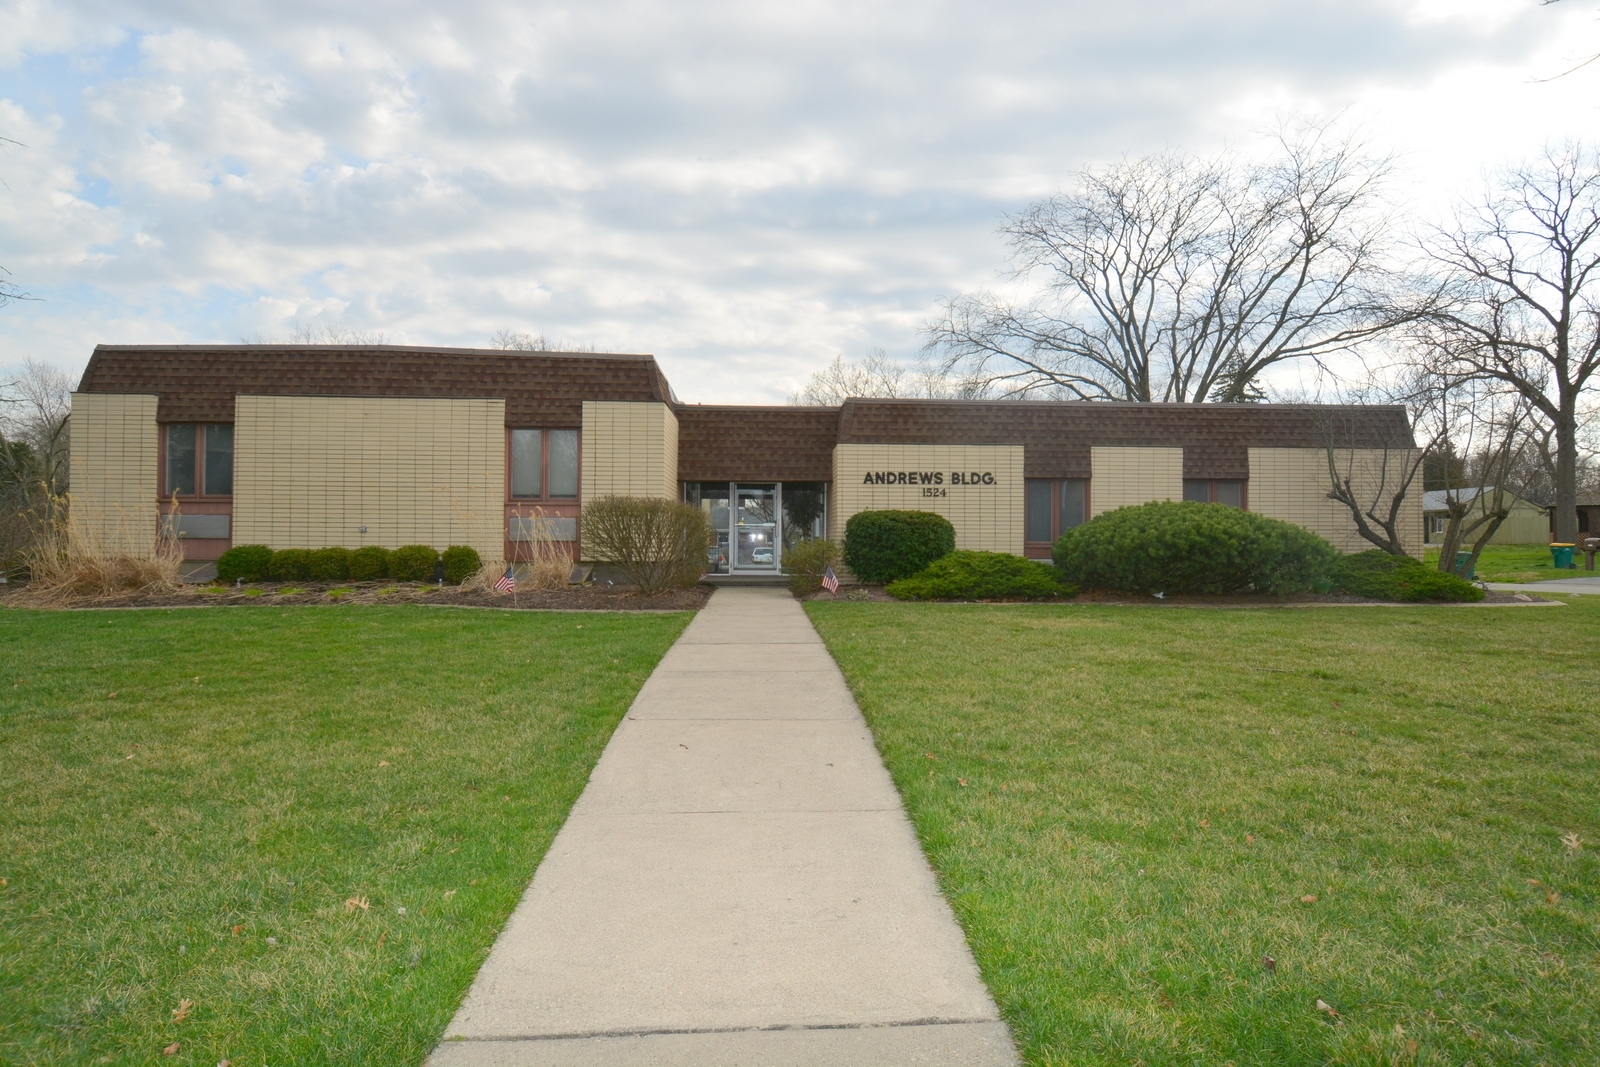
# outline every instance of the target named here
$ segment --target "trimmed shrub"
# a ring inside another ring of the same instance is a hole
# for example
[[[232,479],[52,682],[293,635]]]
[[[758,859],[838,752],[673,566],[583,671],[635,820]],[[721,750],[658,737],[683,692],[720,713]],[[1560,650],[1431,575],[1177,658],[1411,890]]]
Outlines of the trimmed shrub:
[[[875,584],[884,584],[916,574],[934,561],[955,550],[955,530],[948,520],[936,513],[921,511],[878,510],[858,512],[847,521],[843,553],[845,562],[860,581]]]
[[[396,549],[390,554],[388,566],[389,576],[395,580],[424,582],[432,580],[435,569],[439,561],[439,553],[429,545],[408,545]]]
[[[302,549],[285,549],[272,552],[267,576],[276,581],[306,581],[310,579],[310,550]]]
[[[344,581],[349,578],[350,564],[350,550],[340,547],[326,547],[311,552],[309,562],[310,579],[319,582],[333,582]]]
[[[217,561],[217,577],[219,582],[230,584],[240,580],[253,583],[267,579],[273,552],[267,545],[239,545],[226,550]]]
[[[1344,556],[1335,563],[1331,578],[1333,591],[1375,599],[1409,602],[1420,601],[1475,602],[1483,599],[1485,591],[1456,575],[1440,571],[1410,557],[1395,556],[1378,549]]]
[[[1137,593],[1224,594],[1250,592],[1281,595],[1307,591],[1329,574],[1339,553],[1332,545],[1305,528],[1222,504],[1166,501],[1121,508],[1101,515],[1069,531],[1055,543],[1052,556],[1066,579],[1084,588]]]
[[[366,546],[350,552],[348,560],[348,578],[353,581],[376,581],[388,576],[390,552],[379,546]]]
[[[1075,596],[1078,588],[1061,580],[1059,572],[1050,566],[1008,553],[979,551],[955,551],[933,562],[918,574],[890,583],[885,589],[889,595],[901,600],[1044,599]]]
[[[708,551],[713,540],[708,516],[699,508],[667,499],[607,495],[584,505],[582,516],[582,542],[585,558],[616,564],[645,595],[696,583],[706,570]]]
[[[823,577],[828,568],[840,563],[840,555],[838,547],[834,542],[824,539],[803,540],[783,554],[782,567],[789,578],[789,588],[797,595],[807,595],[821,589]]]
[[[482,561],[478,552],[470,546],[454,545],[447,548],[441,557],[444,567],[444,575],[446,583],[458,585],[479,572],[482,567]]]

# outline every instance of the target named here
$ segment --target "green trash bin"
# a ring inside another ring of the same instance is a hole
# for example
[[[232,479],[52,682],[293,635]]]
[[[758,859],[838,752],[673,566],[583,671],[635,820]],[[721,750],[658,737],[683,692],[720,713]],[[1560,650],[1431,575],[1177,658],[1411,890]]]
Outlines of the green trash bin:
[[[1554,568],[1560,570],[1571,569],[1575,568],[1574,559],[1574,544],[1568,543],[1552,543],[1550,546],[1552,553]]]
[[[1467,580],[1475,580],[1475,567],[1471,562],[1472,553],[1468,551],[1458,551],[1454,558],[1454,572],[1457,576]]]

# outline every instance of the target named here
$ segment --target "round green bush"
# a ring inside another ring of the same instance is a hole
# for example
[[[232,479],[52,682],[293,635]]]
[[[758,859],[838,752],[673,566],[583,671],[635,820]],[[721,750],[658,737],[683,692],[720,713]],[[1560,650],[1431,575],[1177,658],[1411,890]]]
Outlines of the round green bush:
[[[350,550],[340,547],[327,547],[310,552],[309,568],[311,580],[322,582],[336,582],[348,580],[349,574]]]
[[[237,581],[258,582],[267,578],[273,553],[267,545],[239,545],[226,550],[217,561],[217,577],[219,582],[232,583]]]
[[[781,565],[788,578],[789,589],[797,595],[807,595],[820,589],[827,569],[840,563],[839,547],[833,542],[825,539],[812,539],[800,542],[784,552]]]
[[[348,578],[353,581],[375,581],[388,577],[390,552],[379,546],[366,546],[350,552],[348,563]]]
[[[1212,595],[1251,592],[1280,595],[1307,591],[1329,574],[1339,553],[1332,545],[1305,528],[1222,504],[1166,501],[1121,508],[1103,514],[1071,530],[1055,543],[1052,556],[1066,579],[1088,589],[1151,594],[1157,592]]]
[[[933,512],[892,510],[860,511],[847,521],[843,553],[846,564],[860,581],[873,584],[883,584],[912,576],[955,549],[955,530],[948,520]]]
[[[272,552],[267,575],[275,581],[306,581],[310,579],[310,550],[302,549],[285,549]]]
[[[479,572],[482,567],[482,561],[478,552],[470,546],[455,545],[447,547],[442,556],[445,581],[451,584],[458,585]]]
[[[428,545],[408,545],[396,549],[391,553],[389,561],[389,576],[395,580],[424,582],[432,580],[435,568],[439,560],[439,553]]]
[[[890,583],[885,589],[889,595],[902,600],[1047,599],[1074,596],[1078,588],[1062,581],[1058,572],[1050,566],[1008,553],[977,551],[955,551],[933,562],[918,574]]]
[[[1413,558],[1396,556],[1377,549],[1341,557],[1333,567],[1331,579],[1334,591],[1375,599],[1406,602],[1426,601],[1447,602],[1475,602],[1483,599],[1485,594],[1482,589],[1456,575],[1440,571]]]

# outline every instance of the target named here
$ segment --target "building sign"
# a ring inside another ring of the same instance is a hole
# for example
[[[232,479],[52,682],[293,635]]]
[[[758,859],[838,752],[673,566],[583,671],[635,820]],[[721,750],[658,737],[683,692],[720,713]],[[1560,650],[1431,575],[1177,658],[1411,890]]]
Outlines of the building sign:
[[[941,471],[870,471],[865,473],[861,485],[954,486],[992,486],[998,484],[993,471],[953,471],[949,472]]]

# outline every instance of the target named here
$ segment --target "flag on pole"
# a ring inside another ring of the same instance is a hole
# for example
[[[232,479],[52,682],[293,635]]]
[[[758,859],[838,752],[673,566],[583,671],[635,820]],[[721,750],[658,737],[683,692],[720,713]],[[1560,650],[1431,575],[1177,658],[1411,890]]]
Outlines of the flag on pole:
[[[494,590],[501,593],[514,592],[515,588],[515,581],[513,571],[513,567],[508,565],[504,573],[493,585]]]
[[[822,584],[832,595],[837,595],[840,584],[838,579],[830,565],[826,568],[825,573],[822,579]]]

